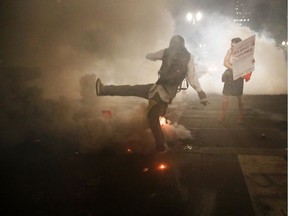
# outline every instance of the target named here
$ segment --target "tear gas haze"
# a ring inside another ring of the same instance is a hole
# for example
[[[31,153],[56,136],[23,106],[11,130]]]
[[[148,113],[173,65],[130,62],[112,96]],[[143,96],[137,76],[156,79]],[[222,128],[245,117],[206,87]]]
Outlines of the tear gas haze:
[[[287,94],[287,62],[286,62],[284,50],[276,46],[276,43],[274,39],[268,37],[266,32],[256,32],[246,27],[241,27],[231,19],[215,13],[209,15],[203,23],[203,24],[194,28],[187,28],[187,23],[183,25],[180,31],[188,37],[188,46],[190,50],[194,51],[196,66],[196,70],[200,79],[202,86],[207,92],[221,94],[223,84],[221,81],[221,76],[225,69],[223,65],[225,54],[230,47],[231,39],[239,36],[243,40],[253,35],[256,35],[256,41],[254,53],[255,61],[255,70],[253,73],[251,80],[244,85],[244,94]],[[189,35],[194,35],[197,37],[190,39]]]
[[[190,52],[195,55],[198,72],[204,88],[210,87],[207,92],[221,93],[220,74],[224,70],[223,59],[230,44],[230,39],[236,35],[244,39],[256,33],[256,48],[255,53],[256,69],[250,82],[245,85],[244,94],[277,94],[286,93],[286,63],[283,51],[276,47],[275,41],[267,36],[270,32],[255,32],[246,27],[240,27],[234,23],[232,18],[219,15],[219,1],[191,2],[188,7],[194,8],[201,7],[209,11],[209,16],[203,10],[203,20],[195,29],[184,20],[180,20],[179,15],[173,14],[173,8],[178,7],[178,12],[185,18],[184,10],[181,14],[179,2],[162,0],[156,1],[136,1],[128,0],[120,1],[88,0],[80,1],[76,0],[46,1],[27,0],[29,1],[17,2],[3,1],[1,9],[1,24],[7,28],[0,36],[1,41],[6,41],[1,46],[1,58],[3,66],[39,67],[42,71],[42,77],[36,81],[42,89],[45,97],[56,98],[62,95],[72,98],[79,98],[79,80],[83,75],[93,73],[102,78],[105,83],[129,84],[154,82],[157,78],[157,73],[160,63],[150,62],[144,58],[147,52],[155,51],[168,46],[169,39],[175,33],[179,33],[184,36]],[[204,45],[207,53],[207,58],[203,58],[199,45]],[[211,5],[210,10],[205,5]],[[273,70],[273,80],[270,79]],[[209,73],[209,69],[215,68]],[[257,5],[255,0],[253,5]],[[184,5],[185,1],[181,1]]]
[[[1,58],[5,66],[39,67],[43,69],[43,75],[38,83],[44,90],[45,97],[56,97],[63,95],[79,99],[79,78],[85,74],[95,73],[102,76],[105,81],[131,82],[153,82],[157,76],[152,65],[145,66],[144,56],[148,51],[155,50],[165,45],[173,32],[173,21],[164,0],[154,1],[140,1],[126,0],[122,1],[88,0],[80,1],[76,0],[46,1],[29,0],[15,2],[5,1],[1,2],[1,24],[7,29],[1,33],[0,40],[6,42],[1,47]],[[144,72],[145,76],[143,81]]]
[[[40,1],[36,0],[16,1],[3,0],[1,4],[0,23],[2,27],[0,38],[2,42],[0,49],[1,93],[2,97],[0,114],[2,120],[1,143],[16,143],[28,139],[39,139],[45,135],[62,137],[66,135],[70,141],[81,143],[83,152],[102,148],[104,144],[118,143],[136,148],[140,151],[147,152],[154,147],[152,137],[147,127],[145,108],[147,101],[135,98],[95,97],[95,79],[100,76],[105,84],[143,84],[155,82],[161,62],[151,62],[145,59],[145,54],[167,47],[172,35],[178,33],[184,36],[189,51],[195,56],[196,70],[203,88],[206,92],[220,94],[222,89],[221,75],[224,70],[223,61],[232,37],[240,37],[244,39],[256,33],[255,61],[255,70],[250,81],[244,85],[244,94],[287,94],[287,71],[284,51],[277,47],[273,38],[269,38],[265,32],[256,32],[246,27],[240,27],[234,23],[230,17],[225,17],[216,13],[210,14],[196,30],[186,23],[179,23],[171,11],[174,1],[156,0],[137,1],[131,0],[114,1],[98,0],[70,0]],[[172,125],[167,128],[173,132],[164,133],[170,139],[191,138],[190,132],[180,125]],[[111,111],[112,117],[102,114],[103,109]],[[203,50],[196,41],[205,46],[206,57],[202,55]],[[135,104],[132,108],[126,105],[130,103]],[[196,94],[190,87],[191,94]]]

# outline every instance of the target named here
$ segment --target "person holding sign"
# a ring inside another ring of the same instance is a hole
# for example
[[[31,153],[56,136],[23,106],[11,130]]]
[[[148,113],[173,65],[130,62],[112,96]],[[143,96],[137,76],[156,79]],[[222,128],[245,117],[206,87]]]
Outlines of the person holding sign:
[[[254,70],[254,66],[248,73],[247,71],[243,72],[241,71],[242,75],[239,75],[239,62],[239,58],[236,58],[241,54],[240,52],[244,53],[246,58],[248,52],[254,52],[255,39],[253,45],[253,50],[247,46],[239,48],[235,51],[236,44],[242,41],[239,37],[231,39],[231,46],[226,55],[224,59],[224,65],[227,69],[225,71],[222,76],[222,82],[224,82],[222,104],[222,111],[219,120],[220,123],[224,123],[226,115],[228,106],[229,96],[236,96],[238,101],[239,113],[238,120],[237,118],[237,123],[243,123],[243,119],[244,115],[243,110],[243,101],[242,94],[243,96],[244,78],[246,82],[250,80],[251,75],[251,71]],[[255,62],[253,57],[253,64]],[[236,64],[233,66],[234,62]],[[237,63],[237,67],[235,67],[236,65]],[[248,51],[247,53],[246,48]],[[244,61],[240,62],[241,63]]]

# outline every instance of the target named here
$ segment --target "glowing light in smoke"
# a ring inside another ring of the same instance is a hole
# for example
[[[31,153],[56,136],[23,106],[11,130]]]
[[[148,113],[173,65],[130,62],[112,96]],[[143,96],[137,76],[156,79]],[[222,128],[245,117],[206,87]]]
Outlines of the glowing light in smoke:
[[[160,115],[159,120],[161,126],[172,124],[171,123],[168,119],[164,118],[166,117],[161,117]]]
[[[202,19],[202,13],[198,11],[196,14],[196,20],[198,21]]]
[[[186,18],[188,22],[190,22],[194,25],[199,21],[202,19],[202,13],[198,11],[196,14],[194,14],[190,12],[187,13]]]
[[[159,170],[163,170],[167,169],[167,165],[163,163],[162,163],[158,165],[157,169]]]
[[[209,72],[214,72],[218,71],[218,67],[216,66],[212,66],[208,67],[208,69]]]
[[[163,117],[159,117],[160,125],[162,126],[166,124],[166,119]]]
[[[191,22],[193,17],[192,13],[190,11],[189,14],[188,12],[186,16],[187,20],[187,21]]]

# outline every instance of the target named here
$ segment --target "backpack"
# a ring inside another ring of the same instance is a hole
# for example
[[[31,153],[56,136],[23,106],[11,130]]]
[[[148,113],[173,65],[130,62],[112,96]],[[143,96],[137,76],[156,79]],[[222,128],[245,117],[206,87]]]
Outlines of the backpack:
[[[164,51],[162,59],[162,64],[159,70],[159,78],[157,82],[156,81],[157,84],[170,85],[176,85],[181,86],[183,80],[185,79],[188,68],[187,66],[190,59],[190,54],[187,50],[186,48],[172,49],[174,48],[168,48],[164,50]]]

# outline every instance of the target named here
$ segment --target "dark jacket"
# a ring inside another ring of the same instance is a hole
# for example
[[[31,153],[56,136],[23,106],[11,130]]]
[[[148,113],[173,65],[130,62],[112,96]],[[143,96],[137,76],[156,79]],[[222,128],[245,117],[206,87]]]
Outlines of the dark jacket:
[[[190,59],[190,54],[185,47],[175,48],[170,47],[165,49],[163,55],[162,60],[162,64],[159,71],[159,78],[157,82],[156,81],[157,84],[168,85],[177,85],[177,86],[181,85],[182,81],[185,79],[188,68],[187,66]]]

